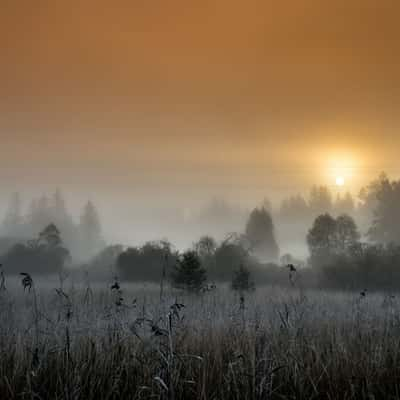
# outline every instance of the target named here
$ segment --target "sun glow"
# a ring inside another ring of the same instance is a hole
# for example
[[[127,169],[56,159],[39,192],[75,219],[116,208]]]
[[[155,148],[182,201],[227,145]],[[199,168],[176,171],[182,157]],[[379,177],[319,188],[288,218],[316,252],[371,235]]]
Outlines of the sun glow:
[[[339,189],[346,187],[349,191],[357,179],[357,172],[359,169],[360,160],[357,155],[348,151],[332,151],[331,153],[326,155],[324,160],[320,162],[325,164],[325,168],[322,169],[325,182],[330,182],[329,184]]]
[[[337,176],[335,180],[335,182],[337,186],[341,187],[345,185],[345,178],[342,176]]]

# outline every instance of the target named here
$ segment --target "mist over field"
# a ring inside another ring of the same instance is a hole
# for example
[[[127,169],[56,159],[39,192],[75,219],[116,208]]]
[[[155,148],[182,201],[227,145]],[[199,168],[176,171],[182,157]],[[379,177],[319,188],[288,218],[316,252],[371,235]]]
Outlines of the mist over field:
[[[317,215],[320,210],[307,209],[311,188],[304,196],[298,194],[276,199],[274,203],[266,195],[257,201],[240,202],[240,199],[230,199],[215,196],[204,200],[188,200],[162,201],[158,203],[156,198],[150,201],[142,202],[135,198],[119,198],[115,195],[109,202],[98,195],[87,197],[67,193],[58,188],[37,194],[25,191],[10,193],[4,196],[1,209],[3,222],[1,233],[4,240],[10,238],[31,239],[40,229],[57,220],[62,224],[68,219],[70,224],[78,224],[86,202],[91,201],[96,206],[99,220],[99,234],[106,245],[121,244],[125,246],[139,246],[148,241],[167,239],[179,250],[183,251],[191,247],[202,236],[207,234],[221,241],[233,233],[240,233],[244,231],[250,212],[255,208],[265,207],[274,219],[274,232],[278,239],[282,254],[289,253],[306,260],[308,253],[305,236],[311,224],[313,215]],[[330,198],[327,205],[327,211],[331,210],[335,214],[347,212],[356,217],[363,225],[371,220],[372,216],[356,208],[361,204],[359,199],[353,196],[345,189],[328,189]],[[15,226],[7,225],[7,219],[13,211],[16,207],[20,215],[14,215]],[[304,204],[298,204],[299,209],[289,203],[300,199]],[[35,209],[35,205],[42,210],[36,209],[37,216],[31,216]],[[291,212],[303,214],[298,219],[296,215],[291,216]],[[63,226],[60,226],[61,236],[65,234]],[[26,230],[23,226],[36,225]]]
[[[265,400],[361,400],[400,399],[400,116],[400,2],[389,0],[286,0],[280,1],[240,0],[113,0],[1,0],[0,9],[0,400],[150,400]]]

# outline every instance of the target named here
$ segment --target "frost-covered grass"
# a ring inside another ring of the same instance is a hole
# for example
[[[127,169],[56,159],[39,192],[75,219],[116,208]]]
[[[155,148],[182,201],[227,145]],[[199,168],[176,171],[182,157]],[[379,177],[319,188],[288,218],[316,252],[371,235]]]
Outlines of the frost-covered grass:
[[[110,290],[111,283],[87,286],[87,282],[64,281],[62,291],[58,280],[35,282],[30,292],[18,282],[7,281],[7,291],[0,294],[0,398],[61,399],[148,399],[153,398],[198,399],[344,399],[348,398],[383,399],[400,398],[400,299],[389,294],[369,294],[328,292],[272,287],[258,288],[256,292],[240,296],[223,287],[200,295],[186,295],[167,287],[161,297],[158,286],[121,284],[120,289]]]

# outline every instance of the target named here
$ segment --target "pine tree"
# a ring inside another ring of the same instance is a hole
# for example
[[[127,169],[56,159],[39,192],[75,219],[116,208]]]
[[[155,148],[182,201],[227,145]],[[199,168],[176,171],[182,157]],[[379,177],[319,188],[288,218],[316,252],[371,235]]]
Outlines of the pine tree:
[[[186,251],[178,261],[171,275],[172,281],[173,286],[177,288],[184,289],[191,292],[199,292],[203,286],[207,279],[206,274],[206,270],[202,266],[199,257],[195,251]]]

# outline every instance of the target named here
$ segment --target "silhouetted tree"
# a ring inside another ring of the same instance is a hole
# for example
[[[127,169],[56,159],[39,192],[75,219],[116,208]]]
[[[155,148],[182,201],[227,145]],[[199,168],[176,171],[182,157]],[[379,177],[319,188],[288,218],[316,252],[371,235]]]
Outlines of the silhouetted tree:
[[[309,231],[307,237],[307,242],[311,256],[312,262],[314,264],[320,261],[325,259],[330,256],[336,244],[336,221],[331,215],[327,214],[323,214],[316,218],[312,227]]]
[[[353,218],[348,215],[344,214],[336,218],[336,251],[343,253],[350,249],[359,241],[360,237],[357,226]]]
[[[275,238],[273,222],[271,215],[263,208],[259,209],[255,208],[251,213],[246,226],[246,235],[250,244],[251,252],[263,261],[273,261],[278,259],[279,255],[279,249]]]
[[[396,243],[400,243],[400,181],[391,181],[383,173],[376,182],[375,180],[368,188],[364,195],[367,200],[365,202],[375,203],[372,225],[368,233],[369,237],[373,240],[379,243],[388,243],[392,242]]]
[[[171,274],[172,285],[177,288],[184,289],[191,292],[199,292],[204,285],[207,279],[206,270],[202,266],[199,258],[196,252],[192,251],[187,251],[179,258],[176,264],[174,269]]]
[[[357,244],[360,236],[354,221],[350,216],[344,215],[340,216],[336,219],[328,214],[323,214],[316,218],[312,227],[309,231],[307,237],[307,242],[311,257],[311,263],[315,266],[329,263],[330,258],[335,255],[344,254]]]
[[[378,206],[378,193],[381,193],[386,190],[390,186],[390,182],[388,177],[383,171],[377,179],[373,180],[370,184],[360,190],[359,197],[361,203],[359,207],[359,212],[363,215],[372,219],[375,211]]]

